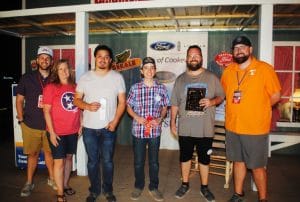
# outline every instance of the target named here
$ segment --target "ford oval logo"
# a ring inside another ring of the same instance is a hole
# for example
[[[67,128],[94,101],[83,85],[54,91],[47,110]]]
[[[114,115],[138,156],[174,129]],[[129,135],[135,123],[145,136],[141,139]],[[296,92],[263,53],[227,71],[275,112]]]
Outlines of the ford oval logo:
[[[176,46],[173,43],[164,41],[157,41],[159,42],[155,42],[150,45],[151,48],[158,51],[164,51],[169,50],[174,48]]]

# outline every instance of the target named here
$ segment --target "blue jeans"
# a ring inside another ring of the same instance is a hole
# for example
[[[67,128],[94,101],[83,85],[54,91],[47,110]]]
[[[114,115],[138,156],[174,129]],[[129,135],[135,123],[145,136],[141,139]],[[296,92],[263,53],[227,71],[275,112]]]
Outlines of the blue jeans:
[[[108,130],[104,128],[100,129],[83,128],[83,140],[88,157],[88,161],[87,165],[88,171],[88,176],[91,184],[89,188],[90,193],[97,195],[101,194],[101,189],[102,187],[104,193],[108,193],[113,191],[112,182],[113,184],[113,174],[114,168],[113,159],[116,137],[116,133]],[[101,171],[102,169],[103,182],[101,187]],[[101,169],[99,168],[101,164]]]
[[[137,188],[143,190],[143,189],[145,185],[145,174],[144,169],[146,154],[146,148],[147,144],[148,144],[149,176],[150,179],[149,190],[158,189],[159,179],[158,175],[159,171],[159,153],[160,141],[160,137],[152,138],[137,138],[133,135],[133,142],[134,160],[134,164],[135,184],[135,188]]]

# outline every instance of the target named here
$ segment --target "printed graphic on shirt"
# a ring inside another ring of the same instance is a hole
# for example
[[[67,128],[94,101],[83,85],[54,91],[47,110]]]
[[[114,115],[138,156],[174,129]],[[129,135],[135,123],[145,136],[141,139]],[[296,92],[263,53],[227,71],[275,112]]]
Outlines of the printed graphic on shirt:
[[[61,104],[63,109],[67,111],[75,111],[75,113],[78,109],[73,103],[74,97],[74,93],[72,92],[66,92],[62,95],[61,100]]]

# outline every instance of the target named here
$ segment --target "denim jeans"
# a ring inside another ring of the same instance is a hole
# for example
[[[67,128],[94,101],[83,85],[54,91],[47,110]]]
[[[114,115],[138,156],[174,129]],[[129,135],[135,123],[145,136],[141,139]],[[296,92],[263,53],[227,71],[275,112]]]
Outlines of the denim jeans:
[[[149,186],[149,190],[158,189],[159,179],[158,175],[159,171],[159,154],[160,140],[160,136],[155,138],[137,138],[133,135],[133,142],[134,160],[134,164],[135,184],[135,188],[137,188],[143,190],[145,185],[145,175],[144,168],[146,156],[146,146],[148,145],[149,174],[150,182]]]
[[[97,195],[101,194],[101,189],[103,193],[108,193],[113,191],[112,182],[113,184],[113,174],[114,168],[113,159],[116,137],[116,133],[108,130],[104,128],[102,129],[97,129],[83,128],[83,140],[88,157],[88,161],[87,165],[88,171],[88,176],[91,184],[89,188],[90,193]],[[103,182],[101,187],[101,176],[103,176]],[[102,175],[100,174],[102,170]]]

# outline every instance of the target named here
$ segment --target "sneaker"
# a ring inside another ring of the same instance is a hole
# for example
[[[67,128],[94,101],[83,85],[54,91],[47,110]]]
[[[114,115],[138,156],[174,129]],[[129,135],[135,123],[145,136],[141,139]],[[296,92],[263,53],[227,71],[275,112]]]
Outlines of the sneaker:
[[[163,201],[164,200],[163,195],[158,189],[152,189],[154,190],[149,190],[149,194],[152,196],[155,201]]]
[[[22,187],[21,194],[20,193],[21,197],[26,197],[30,195],[34,187],[34,184],[31,184],[27,182],[26,183],[23,188]]]
[[[201,188],[200,193],[206,200],[208,202],[215,202],[215,198],[213,194],[209,189],[208,187],[204,187],[206,188]]]
[[[86,197],[86,202],[95,202],[97,197],[97,196],[92,193],[91,192],[87,198]]]
[[[57,186],[54,180],[49,178],[48,177],[47,184],[55,190],[57,190]]]
[[[132,193],[131,192],[131,197],[129,197],[133,200],[138,200],[142,193],[142,190],[137,188],[136,187]]]
[[[245,201],[243,197],[244,197],[244,194],[240,194],[234,193],[232,197],[227,201],[230,202],[244,202]]]
[[[181,185],[177,191],[176,190],[175,196],[176,198],[181,199],[187,194],[190,190],[189,186],[185,185]]]
[[[107,201],[108,202],[116,202],[116,198],[112,192],[108,192],[110,193],[105,193],[105,197]]]

